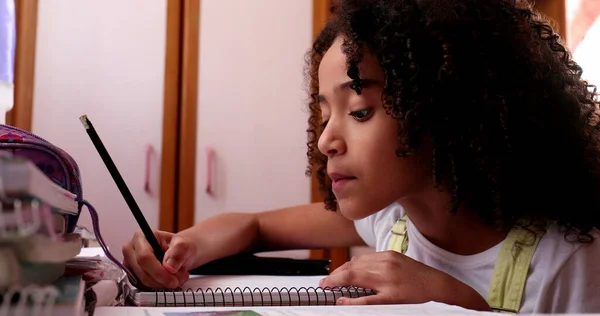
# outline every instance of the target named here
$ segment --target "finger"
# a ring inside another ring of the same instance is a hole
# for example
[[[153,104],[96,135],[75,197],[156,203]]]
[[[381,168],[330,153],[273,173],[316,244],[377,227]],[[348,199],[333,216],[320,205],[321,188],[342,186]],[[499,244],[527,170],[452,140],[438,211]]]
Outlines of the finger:
[[[387,302],[379,295],[368,295],[370,296],[366,296],[355,298],[341,297],[336,301],[336,305],[375,305],[384,304]]]
[[[375,265],[379,265],[382,261],[378,261],[364,260],[354,259],[343,264],[332,272],[329,274],[332,275],[337,274],[349,269],[368,270],[372,270],[372,269]]]
[[[349,269],[365,270],[374,271],[382,270],[384,271],[392,269],[396,269],[401,266],[403,261],[405,260],[402,255],[393,251],[383,252],[375,254],[364,255],[356,258],[345,263],[332,272],[331,272],[330,276],[335,275]]]
[[[127,267],[144,286],[152,288],[162,288],[167,287],[156,280],[142,269],[137,262],[134,250],[130,244],[123,247],[123,252],[124,258],[123,263],[125,267]]]
[[[173,274],[168,272],[157,259],[150,245],[143,236],[134,239],[133,247],[135,258],[130,259],[137,263],[143,271],[150,275],[164,286],[171,288],[175,288],[178,284],[178,280]]]
[[[350,269],[351,264],[354,268],[354,263],[356,260],[354,256],[351,260],[343,264],[330,273],[328,276],[320,280],[319,285],[321,287],[325,287],[329,286],[332,275],[335,279],[335,276],[349,269]]]
[[[153,230],[153,233],[159,243],[159,244],[163,251],[166,251],[168,248],[172,238],[175,234],[168,232]],[[134,241],[134,245],[136,249],[142,247],[148,247],[154,253],[154,249],[150,245],[142,232],[139,231],[134,234],[134,237],[131,239]]]
[[[136,277],[141,284],[142,285],[135,285],[142,289],[145,287],[152,289],[156,289],[171,288],[171,286],[163,284],[159,281],[154,279],[151,275],[146,272],[138,265],[129,265],[132,272]]]
[[[330,275],[322,280],[321,279],[320,287],[325,287],[354,286],[365,288],[375,289],[378,281],[381,283],[382,280],[373,272],[367,270],[351,269],[347,269],[338,273]]]
[[[163,286],[169,288],[176,288],[179,283],[177,278],[173,274],[168,272],[160,263],[154,255],[155,254],[146,253],[140,254],[137,258],[137,262],[138,264],[144,272],[150,275]]]
[[[187,280],[189,280],[189,276],[190,276],[188,271],[184,269],[180,269],[175,275],[178,280],[179,284],[179,287],[182,287]]]
[[[154,254],[154,252],[151,246],[141,231],[137,231],[131,241],[133,249],[134,249],[136,253],[142,253],[149,252],[153,254]]]
[[[171,243],[172,237],[176,234],[167,232],[155,230],[153,232],[159,243],[164,252],[165,251],[166,251],[169,247],[170,241]]]
[[[191,247],[189,243],[185,240],[181,238],[173,238],[173,239],[168,249],[165,254],[163,261],[163,265],[166,270],[171,273],[174,274],[184,266],[187,262],[191,255]]]

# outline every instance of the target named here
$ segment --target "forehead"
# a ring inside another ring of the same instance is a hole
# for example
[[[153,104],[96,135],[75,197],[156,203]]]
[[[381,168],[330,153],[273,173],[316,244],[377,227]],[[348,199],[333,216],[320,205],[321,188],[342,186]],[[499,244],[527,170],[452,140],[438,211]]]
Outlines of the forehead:
[[[319,91],[327,90],[342,82],[350,80],[347,74],[347,59],[342,48],[343,38],[338,36],[331,46],[324,55],[319,66],[318,76],[319,82]],[[379,81],[383,81],[384,76],[381,68],[375,56],[367,50],[364,50],[362,60],[359,66],[360,77],[373,79]]]

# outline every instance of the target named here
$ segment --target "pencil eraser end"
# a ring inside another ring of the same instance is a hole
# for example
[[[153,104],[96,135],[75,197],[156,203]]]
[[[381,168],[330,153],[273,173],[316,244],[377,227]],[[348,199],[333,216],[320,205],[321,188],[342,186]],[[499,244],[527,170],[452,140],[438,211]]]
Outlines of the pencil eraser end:
[[[83,125],[85,129],[89,129],[88,118],[87,120],[87,115],[81,115],[83,116],[79,116],[81,117],[79,118]]]

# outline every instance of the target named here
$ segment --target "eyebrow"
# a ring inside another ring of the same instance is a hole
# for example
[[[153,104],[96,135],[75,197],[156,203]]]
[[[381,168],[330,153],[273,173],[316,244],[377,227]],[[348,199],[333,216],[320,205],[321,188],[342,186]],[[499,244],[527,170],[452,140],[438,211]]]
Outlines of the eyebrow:
[[[351,89],[352,86],[354,82],[353,80],[349,80],[338,85],[333,89],[335,93],[339,93],[344,90]],[[363,78],[362,81],[362,89],[372,86],[379,84],[380,84],[380,81],[375,79],[367,78]],[[318,97],[318,101],[321,102],[327,102],[325,96],[319,93]]]

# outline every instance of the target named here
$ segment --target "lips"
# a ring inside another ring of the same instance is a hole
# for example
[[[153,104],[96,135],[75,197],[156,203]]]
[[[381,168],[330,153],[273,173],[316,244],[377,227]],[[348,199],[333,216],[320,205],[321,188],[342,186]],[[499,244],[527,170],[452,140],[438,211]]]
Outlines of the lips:
[[[355,179],[355,177],[338,173],[329,173],[328,175],[333,182],[338,182],[336,181],[344,180]]]
[[[350,182],[351,182],[356,179],[356,177],[349,175],[338,173],[330,173],[328,174],[332,182],[332,189],[335,191],[339,191]]]

